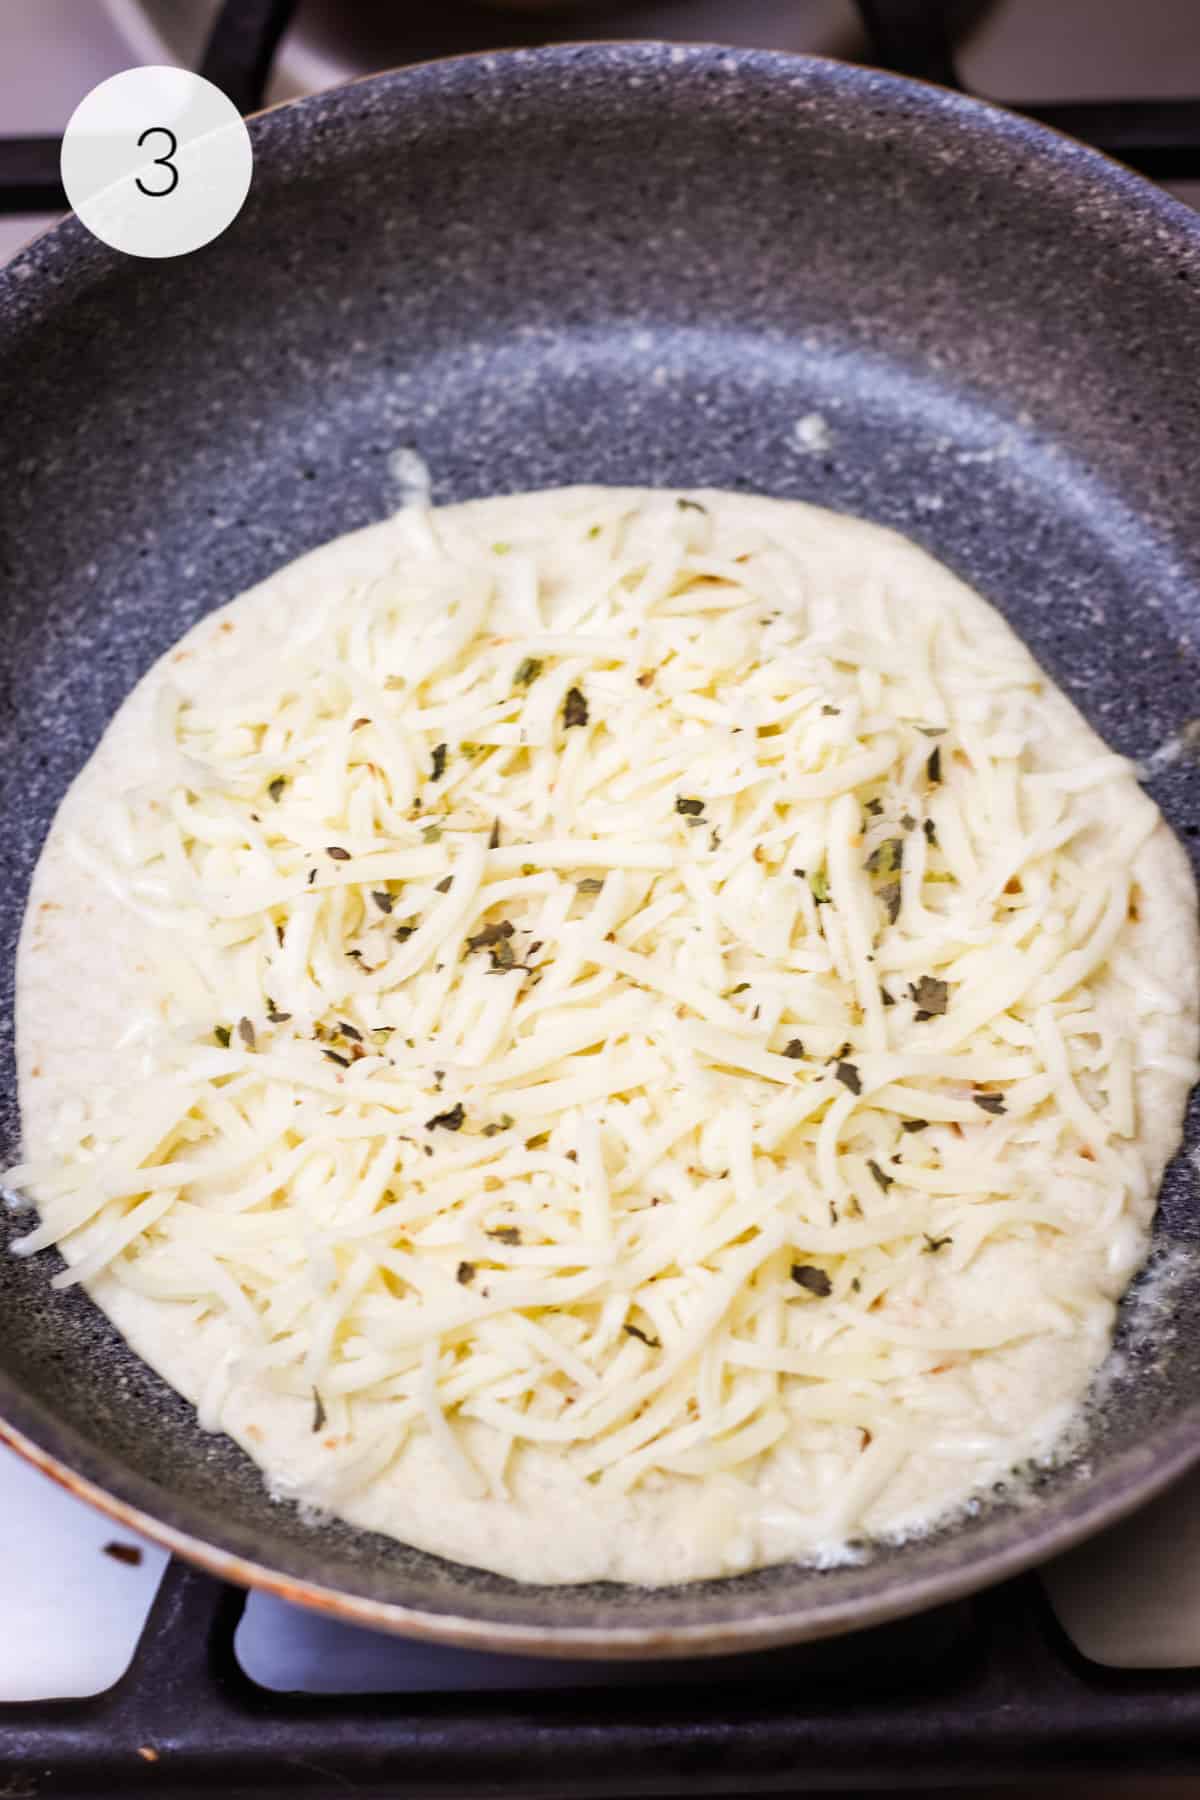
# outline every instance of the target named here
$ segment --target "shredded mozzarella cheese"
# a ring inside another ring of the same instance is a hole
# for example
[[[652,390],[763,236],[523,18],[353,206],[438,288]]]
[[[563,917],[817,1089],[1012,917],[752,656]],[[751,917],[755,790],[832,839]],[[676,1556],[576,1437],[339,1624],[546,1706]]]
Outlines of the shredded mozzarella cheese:
[[[976,641],[944,605],[890,593],[882,558],[849,598],[826,582],[821,555],[695,500],[593,495],[565,507],[552,541],[484,542],[466,516],[421,512],[391,573],[345,594],[317,594],[259,655],[222,664],[221,678],[161,687],[155,711],[156,764],[75,852],[155,933],[154,1081],[75,1118],[51,1154],[9,1174],[42,1208],[24,1251],[65,1243],[70,1283],[98,1274],[239,1320],[250,1365],[284,1393],[337,1405],[342,1444],[328,1489],[387,1467],[412,1433],[428,1431],[464,1496],[501,1493],[510,1449],[554,1444],[584,1477],[625,1490],[646,1479],[753,1471],[765,1455],[854,1444],[841,1487],[814,1489],[833,1529],[850,1532],[912,1442],[912,1383],[945,1367],[951,1383],[1000,1346],[1062,1324],[1091,1301],[1047,1289],[959,1307],[949,1277],[1006,1236],[1037,1244],[1081,1227],[1080,1182],[1109,1219],[1135,1184],[1134,1039],[1097,978],[1141,980],[1122,930],[1134,895],[1127,844],[1082,853],[1088,795],[1125,768],[1111,756],[1048,769],[1038,748],[1039,671],[1003,641]],[[1141,981],[1142,1008],[1172,1002]]]

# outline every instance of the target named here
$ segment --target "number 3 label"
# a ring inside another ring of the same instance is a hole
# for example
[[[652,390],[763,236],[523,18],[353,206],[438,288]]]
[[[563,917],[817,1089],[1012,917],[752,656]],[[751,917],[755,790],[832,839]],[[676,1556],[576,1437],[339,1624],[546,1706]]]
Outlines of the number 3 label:
[[[70,203],[83,227],[114,249],[135,256],[162,258],[187,254],[209,243],[233,223],[247,195],[252,173],[252,151],[247,127],[231,101],[212,83],[187,71],[164,66],[130,69],[98,85],[78,104],[64,135],[61,157],[62,180]]]
[[[149,138],[160,135],[168,139],[169,147],[164,154],[153,159],[155,166],[160,166],[168,170],[169,180],[166,186],[149,187],[139,175],[134,183],[142,193],[152,198],[164,198],[174,192],[179,182],[179,171],[171,160],[178,148],[178,140],[174,132],[164,126],[152,126],[146,128],[137,139],[138,148],[143,147]]]

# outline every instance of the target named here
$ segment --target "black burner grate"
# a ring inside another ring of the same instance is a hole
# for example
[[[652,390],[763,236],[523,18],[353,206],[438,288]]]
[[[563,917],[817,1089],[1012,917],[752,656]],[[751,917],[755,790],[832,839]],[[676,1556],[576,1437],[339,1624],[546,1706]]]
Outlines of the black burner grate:
[[[1006,103],[1049,126],[1089,144],[1157,181],[1200,180],[1200,99],[1148,99],[1067,101],[1043,104]],[[982,9],[978,0],[854,0],[867,37],[867,62],[887,70],[962,90],[954,53],[956,39]],[[276,49],[296,10],[299,0],[224,0],[200,64],[200,71],[228,94],[245,114],[259,108]],[[67,202],[58,173],[59,139],[52,137],[0,139],[0,214],[65,211]],[[585,16],[588,37],[604,36],[603,15],[591,10]]]
[[[1010,1783],[1017,1792],[1061,1776],[1091,1796],[1123,1772],[1138,1779],[1140,1793],[1195,1769],[1200,1748],[1200,1674],[1114,1674],[1077,1656],[1053,1618],[1036,1577],[1026,1576],[964,1603],[829,1643],[677,1668],[652,1684],[517,1691],[323,1697],[269,1693],[246,1678],[235,1657],[234,1633],[246,1596],[187,1566],[170,1564],[131,1666],[117,1686],[96,1699],[0,1705],[0,1795],[81,1800],[148,1793],[160,1800],[190,1800],[219,1791],[224,1800],[257,1800],[275,1793],[305,1800],[352,1794],[363,1800],[439,1800],[506,1793],[528,1800],[647,1796],[694,1800],[914,1788],[918,1792]]]

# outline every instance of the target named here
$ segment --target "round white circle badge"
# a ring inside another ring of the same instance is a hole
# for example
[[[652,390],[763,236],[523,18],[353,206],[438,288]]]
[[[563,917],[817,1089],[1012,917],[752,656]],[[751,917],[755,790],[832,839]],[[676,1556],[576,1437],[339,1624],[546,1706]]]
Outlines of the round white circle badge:
[[[245,200],[252,174],[252,151],[247,127],[233,103],[214,84],[188,71],[166,66],[146,66],[120,72],[92,89],[73,112],[61,145],[61,175],[70,205],[86,228],[109,246],[131,255],[155,259],[188,254],[214,239],[233,221]]]

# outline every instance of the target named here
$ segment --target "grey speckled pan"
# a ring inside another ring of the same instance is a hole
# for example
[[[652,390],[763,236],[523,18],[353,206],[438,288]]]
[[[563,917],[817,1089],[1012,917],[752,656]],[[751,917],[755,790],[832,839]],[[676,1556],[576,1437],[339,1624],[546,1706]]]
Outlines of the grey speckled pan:
[[[1143,756],[1200,711],[1200,224],[1184,209],[1097,155],[987,106],[858,69],[781,55],[641,45],[576,47],[431,64],[383,76],[268,113],[254,122],[255,178],[244,213],[218,242],[178,262],[140,262],[108,252],[71,220],[33,245],[0,279],[0,816],[4,828],[3,977],[6,985],[30,870],[59,797],[133,681],[189,624],[286,560],[393,507],[389,452],[412,445],[429,461],[438,501],[575,481],[713,485],[812,499],[909,532],[997,603],[1112,746]],[[81,1293],[50,1299],[47,1262],[0,1258],[0,1409],[10,1441],[89,1498],[219,1572],[386,1628],[495,1647],[578,1655],[670,1655],[746,1648],[849,1630],[970,1590],[1069,1544],[1145,1500],[1200,1455],[1200,1263],[1179,1282],[1162,1334],[1132,1333],[1084,1455],[1020,1507],[1001,1495],[965,1525],[825,1574],[794,1566],[671,1590],[526,1587],[273,1505],[241,1452],[199,1432],[187,1407],[134,1358]],[[1200,783],[1185,758],[1166,768],[1151,788],[1186,839],[1200,832]],[[1181,1157],[1164,1187],[1159,1240],[1199,1239],[1193,1170]],[[5,1037],[0,1160],[15,1151],[11,1042]]]

